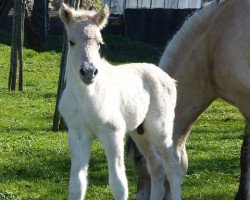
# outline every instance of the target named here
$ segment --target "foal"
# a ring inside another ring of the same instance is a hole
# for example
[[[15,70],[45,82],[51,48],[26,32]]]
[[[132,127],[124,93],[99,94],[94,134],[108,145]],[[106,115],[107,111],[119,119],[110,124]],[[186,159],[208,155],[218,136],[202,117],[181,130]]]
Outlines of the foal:
[[[108,163],[110,188],[115,199],[124,200],[128,199],[128,189],[124,163],[124,134],[129,131],[131,136],[146,159],[149,172],[151,176],[152,185],[151,190],[151,200],[159,200],[163,198],[164,192],[164,181],[165,173],[167,173],[170,184],[173,200],[181,200],[181,194],[182,170],[179,162],[179,158],[172,144],[172,134],[176,96],[176,92],[175,81],[160,69],[151,64],[142,63],[130,64],[114,67],[100,57],[99,50],[99,45],[103,43],[100,31],[106,24],[109,16],[109,10],[106,5],[98,13],[89,11],[77,11],[63,4],[60,10],[60,16],[66,28],[69,44],[66,71],[66,79],[67,83],[60,102],[59,109],[68,126],[69,132],[69,141],[71,160],[71,171],[69,187],[70,200],[83,199],[85,195],[87,184],[87,172],[90,153],[90,146],[94,138],[97,137],[104,147]],[[136,131],[138,125],[144,133],[140,136]]]

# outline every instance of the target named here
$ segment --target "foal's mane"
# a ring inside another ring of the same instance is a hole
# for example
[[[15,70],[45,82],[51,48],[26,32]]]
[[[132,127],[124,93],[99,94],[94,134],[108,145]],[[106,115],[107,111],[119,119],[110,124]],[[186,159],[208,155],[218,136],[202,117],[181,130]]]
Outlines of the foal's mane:
[[[173,39],[169,42],[165,50],[164,55],[164,66],[162,62],[160,63],[160,67],[164,68],[166,67],[176,59],[176,56],[178,56],[177,60],[181,58],[180,52],[181,54],[180,49],[184,49],[184,48],[189,47],[191,41],[191,45],[195,39],[201,34],[205,31],[212,16],[215,10],[218,8],[219,4],[217,1],[213,1],[215,2],[210,3],[197,11],[190,17],[188,18],[178,32],[174,35]]]

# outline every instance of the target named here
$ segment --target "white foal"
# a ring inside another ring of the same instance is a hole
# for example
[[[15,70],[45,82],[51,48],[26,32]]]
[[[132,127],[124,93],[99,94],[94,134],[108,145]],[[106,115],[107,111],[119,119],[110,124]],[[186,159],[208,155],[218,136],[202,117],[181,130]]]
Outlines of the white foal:
[[[108,162],[109,176],[109,183],[113,195],[116,200],[126,200],[128,197],[128,186],[125,172],[124,159],[124,136],[126,132],[130,132],[131,137],[133,138],[141,152],[145,156],[152,182],[151,195],[151,200],[159,200],[163,198],[164,192],[164,179],[167,172],[171,188],[172,200],[181,200],[181,192],[182,172],[177,153],[172,144],[172,134],[176,94],[175,81],[160,69],[151,64],[142,63],[130,64],[114,67],[100,57],[99,50],[99,44],[103,43],[100,31],[106,24],[109,14],[108,6],[103,7],[99,13],[88,11],[76,11],[63,4],[60,11],[61,18],[66,27],[69,45],[66,73],[66,86],[61,99],[59,107],[60,111],[68,126],[69,132],[69,140],[71,160],[71,170],[69,192],[71,200],[83,199],[85,195],[87,184],[87,174],[90,151],[90,146],[94,138],[97,137],[104,147]],[[136,131],[139,126],[140,130],[141,136]]]

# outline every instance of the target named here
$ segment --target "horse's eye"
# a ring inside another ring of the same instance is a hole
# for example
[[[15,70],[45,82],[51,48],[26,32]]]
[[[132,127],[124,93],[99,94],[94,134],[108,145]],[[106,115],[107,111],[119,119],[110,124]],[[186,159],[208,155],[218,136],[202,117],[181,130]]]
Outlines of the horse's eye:
[[[74,42],[70,40],[69,42],[70,46],[74,46],[76,44]]]

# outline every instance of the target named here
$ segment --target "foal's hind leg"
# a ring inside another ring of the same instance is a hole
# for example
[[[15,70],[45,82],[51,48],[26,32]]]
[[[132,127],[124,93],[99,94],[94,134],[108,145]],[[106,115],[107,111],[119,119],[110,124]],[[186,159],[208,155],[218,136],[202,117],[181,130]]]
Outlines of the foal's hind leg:
[[[125,172],[124,157],[124,133],[122,132],[113,132],[105,131],[101,133],[99,138],[104,147],[108,163],[109,177],[109,183],[113,196],[115,200],[127,200],[128,196],[128,187],[127,180]]]
[[[182,165],[181,167],[180,159],[178,155],[177,150],[174,148],[172,138],[171,121],[169,121],[169,125],[158,126],[157,123],[153,124],[152,123],[152,118],[150,121],[146,120],[146,129],[149,133],[149,137],[150,141],[156,148],[160,154],[161,156],[163,161],[163,165],[170,185],[170,188],[172,200],[180,200],[181,198],[181,187],[183,176]]]
[[[165,173],[163,168],[162,159],[156,151],[153,145],[149,143],[148,138],[147,139],[148,135],[146,131],[143,135],[139,135],[136,131],[133,131],[130,135],[136,144],[139,150],[145,158],[147,162],[147,167],[150,175],[151,181],[151,188],[150,199],[153,200],[162,200],[162,199],[164,195],[164,189]],[[137,198],[141,198],[141,197],[137,197]],[[142,197],[144,199],[146,197]]]
[[[166,141],[159,141],[159,145],[157,146],[160,152],[164,162],[164,166],[167,176],[170,186],[172,200],[180,200],[181,198],[181,187],[183,175],[182,167],[179,161],[179,159],[176,151],[173,146],[172,142],[168,141],[168,139],[164,140]]]

